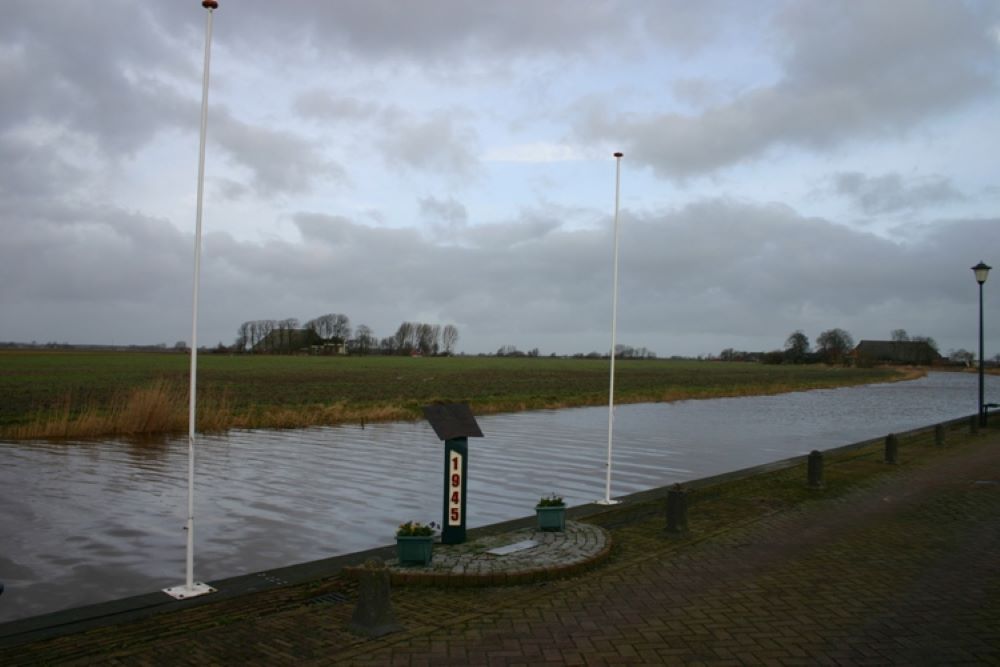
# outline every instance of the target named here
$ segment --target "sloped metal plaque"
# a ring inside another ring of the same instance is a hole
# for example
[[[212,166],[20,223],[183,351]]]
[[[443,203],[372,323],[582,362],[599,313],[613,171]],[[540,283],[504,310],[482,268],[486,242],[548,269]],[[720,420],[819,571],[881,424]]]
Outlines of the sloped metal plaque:
[[[441,441],[458,438],[477,437],[484,437],[468,405],[464,403],[455,403],[451,404],[437,404],[423,407],[424,415]]]

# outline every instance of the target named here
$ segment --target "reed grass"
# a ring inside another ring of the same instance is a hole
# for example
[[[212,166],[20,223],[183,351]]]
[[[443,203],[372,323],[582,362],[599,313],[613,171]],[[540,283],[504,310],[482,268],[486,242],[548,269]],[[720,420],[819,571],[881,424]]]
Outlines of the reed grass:
[[[72,393],[68,393],[58,400],[55,409],[37,412],[29,422],[4,429],[3,436],[15,439],[84,439],[112,436],[139,436],[181,432],[186,430],[188,421],[188,396],[186,388],[165,380],[158,380],[146,386],[134,387],[119,393],[106,405],[101,405],[92,399],[78,406]],[[230,428],[232,421],[226,396],[207,397],[197,414],[199,430],[218,431]]]

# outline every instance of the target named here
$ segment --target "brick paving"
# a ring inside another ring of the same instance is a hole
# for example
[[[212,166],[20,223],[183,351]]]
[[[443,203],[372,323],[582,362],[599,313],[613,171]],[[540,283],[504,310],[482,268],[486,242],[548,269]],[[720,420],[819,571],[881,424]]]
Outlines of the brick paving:
[[[238,663],[276,665],[559,665],[766,664],[771,665],[1000,664],[1000,431],[977,435],[949,434],[947,447],[934,447],[930,437],[900,444],[900,466],[882,464],[878,450],[862,451],[827,464],[825,489],[803,492],[803,470],[782,471],[692,492],[688,535],[679,538],[665,535],[663,515],[612,509],[589,520],[610,531],[614,547],[604,564],[578,576],[551,581],[477,588],[394,587],[393,603],[402,631],[371,640],[346,630],[357,592],[351,581],[342,577],[258,594],[120,625],[0,650],[0,664],[206,665]]]

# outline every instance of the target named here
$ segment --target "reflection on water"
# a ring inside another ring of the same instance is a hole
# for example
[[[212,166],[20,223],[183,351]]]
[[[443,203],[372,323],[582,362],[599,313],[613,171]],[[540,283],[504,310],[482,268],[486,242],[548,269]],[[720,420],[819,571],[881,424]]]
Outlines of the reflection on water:
[[[198,438],[195,573],[199,580],[212,580],[389,544],[398,522],[441,520],[443,447],[426,423],[396,423],[284,431],[250,431]],[[138,443],[0,443],[0,579],[7,587],[0,601],[0,621],[147,592],[184,582],[187,439]],[[616,408],[612,494],[619,495],[750,466],[975,413],[976,375],[936,373],[912,382],[757,397],[620,406]],[[540,495],[557,492],[572,506],[603,497],[607,436],[607,408],[586,408],[479,417],[485,438],[470,440],[468,520],[471,527],[529,514]],[[998,378],[989,378],[988,388],[996,395]]]

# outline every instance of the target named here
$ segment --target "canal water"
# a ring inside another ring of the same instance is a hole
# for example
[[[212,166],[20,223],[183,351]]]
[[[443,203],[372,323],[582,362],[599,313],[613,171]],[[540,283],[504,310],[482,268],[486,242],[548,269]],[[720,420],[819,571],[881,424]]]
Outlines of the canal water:
[[[278,431],[243,431],[199,437],[196,462],[195,579],[206,581],[342,554],[392,543],[396,525],[406,520],[441,522],[443,447],[427,424],[420,422]],[[186,438],[156,442],[0,443],[0,579],[7,587],[0,599],[0,622],[180,585],[184,582],[187,458]],[[618,496],[873,438],[975,413],[977,391],[975,374],[935,373],[916,381],[768,396],[617,406],[615,414],[612,496]],[[473,527],[531,514],[538,497],[555,492],[575,506],[603,497],[607,443],[607,407],[532,412],[479,417],[484,438],[469,440],[468,525]],[[997,396],[1000,378],[988,377],[987,396]]]

